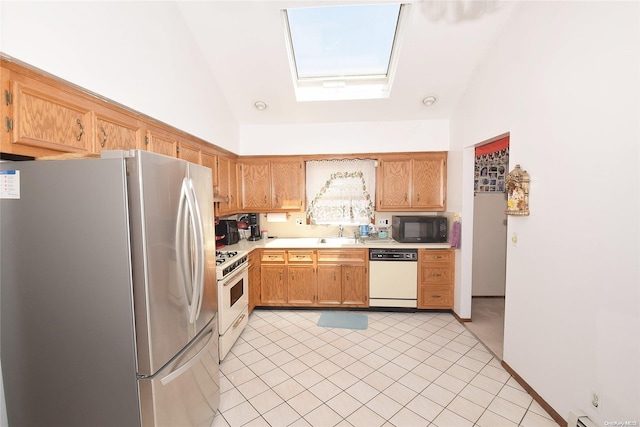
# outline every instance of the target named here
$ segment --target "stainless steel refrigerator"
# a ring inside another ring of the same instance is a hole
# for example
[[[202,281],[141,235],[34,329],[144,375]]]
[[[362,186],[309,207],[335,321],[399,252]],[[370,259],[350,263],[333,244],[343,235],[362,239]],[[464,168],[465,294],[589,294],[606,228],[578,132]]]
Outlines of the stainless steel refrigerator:
[[[219,403],[219,375],[215,249],[211,170],[185,161],[142,151],[105,151],[100,159],[12,162],[0,163],[0,352],[9,426],[171,426],[210,426]]]

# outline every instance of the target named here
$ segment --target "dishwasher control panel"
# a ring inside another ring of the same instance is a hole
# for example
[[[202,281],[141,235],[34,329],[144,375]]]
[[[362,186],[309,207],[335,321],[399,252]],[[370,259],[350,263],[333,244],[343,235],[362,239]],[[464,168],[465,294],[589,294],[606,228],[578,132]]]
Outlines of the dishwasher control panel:
[[[417,261],[417,249],[369,249],[369,259],[372,261]]]

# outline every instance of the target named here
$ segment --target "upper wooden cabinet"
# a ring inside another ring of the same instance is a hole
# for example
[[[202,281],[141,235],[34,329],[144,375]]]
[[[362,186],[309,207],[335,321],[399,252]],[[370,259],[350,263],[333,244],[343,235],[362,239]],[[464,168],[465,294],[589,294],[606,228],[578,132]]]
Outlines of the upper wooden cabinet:
[[[414,153],[410,156],[406,155],[402,157],[398,155],[390,156],[380,159],[377,174],[376,202],[378,211],[444,211],[446,207],[446,168],[447,152],[428,152],[426,153]]]
[[[70,94],[35,80],[21,78],[21,81],[10,81],[10,89],[5,90],[3,102],[7,108],[7,112],[4,116],[5,131],[10,134],[8,144],[3,144],[3,151],[29,155],[45,155],[57,152],[94,153],[93,146],[94,125],[90,102],[80,97],[75,97]],[[16,149],[15,145],[22,146]]]
[[[299,211],[303,209],[305,190],[304,162],[298,159],[290,160],[283,159],[278,161],[271,161],[270,165],[271,177],[271,208],[276,210]]]
[[[212,170],[212,174],[214,193],[215,195],[215,190],[218,186],[217,167],[217,156],[214,154],[206,151],[202,151],[201,154],[202,165],[208,167]]]
[[[242,191],[241,204],[241,210],[248,212],[297,211],[303,210],[304,198],[304,163],[302,159],[283,158],[279,159],[243,161],[240,166],[241,170],[241,187]]]
[[[180,140],[178,144],[177,157],[192,163],[198,164],[202,164],[202,157],[201,159],[202,150],[198,143],[191,143],[186,141]]]
[[[269,162],[258,162],[246,163],[242,162],[239,167],[241,172],[241,207],[244,211],[257,212],[262,212],[267,211],[271,207],[270,182],[270,171]]]
[[[217,163],[217,190],[214,194],[215,199],[221,200],[218,205],[217,215],[227,215],[237,213],[239,209],[238,196],[237,162],[229,158],[218,156]]]
[[[146,149],[152,152],[165,155],[176,158],[178,149],[178,137],[175,135],[163,129],[152,127],[147,129],[145,140]]]
[[[142,148],[142,141],[143,131],[140,123],[135,117],[127,116],[116,111],[105,110],[101,111],[96,111],[95,140],[95,151],[123,149],[124,150],[137,149]]]

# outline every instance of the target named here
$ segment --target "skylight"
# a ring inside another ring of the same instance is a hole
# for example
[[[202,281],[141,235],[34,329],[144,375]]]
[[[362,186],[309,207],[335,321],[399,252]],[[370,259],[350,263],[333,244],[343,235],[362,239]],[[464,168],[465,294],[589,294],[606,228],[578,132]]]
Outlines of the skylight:
[[[407,5],[393,4],[375,4],[371,5],[351,5],[286,9],[284,14],[287,33],[289,55],[297,100],[303,101],[349,99],[362,99],[385,98],[389,95],[398,48],[401,17]]]

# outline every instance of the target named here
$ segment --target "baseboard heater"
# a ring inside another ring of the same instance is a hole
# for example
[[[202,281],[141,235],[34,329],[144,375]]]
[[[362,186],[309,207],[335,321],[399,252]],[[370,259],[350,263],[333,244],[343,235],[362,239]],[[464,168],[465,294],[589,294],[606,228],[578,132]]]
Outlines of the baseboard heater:
[[[587,415],[579,411],[570,411],[567,424],[568,427],[597,427],[595,423],[590,420]]]

